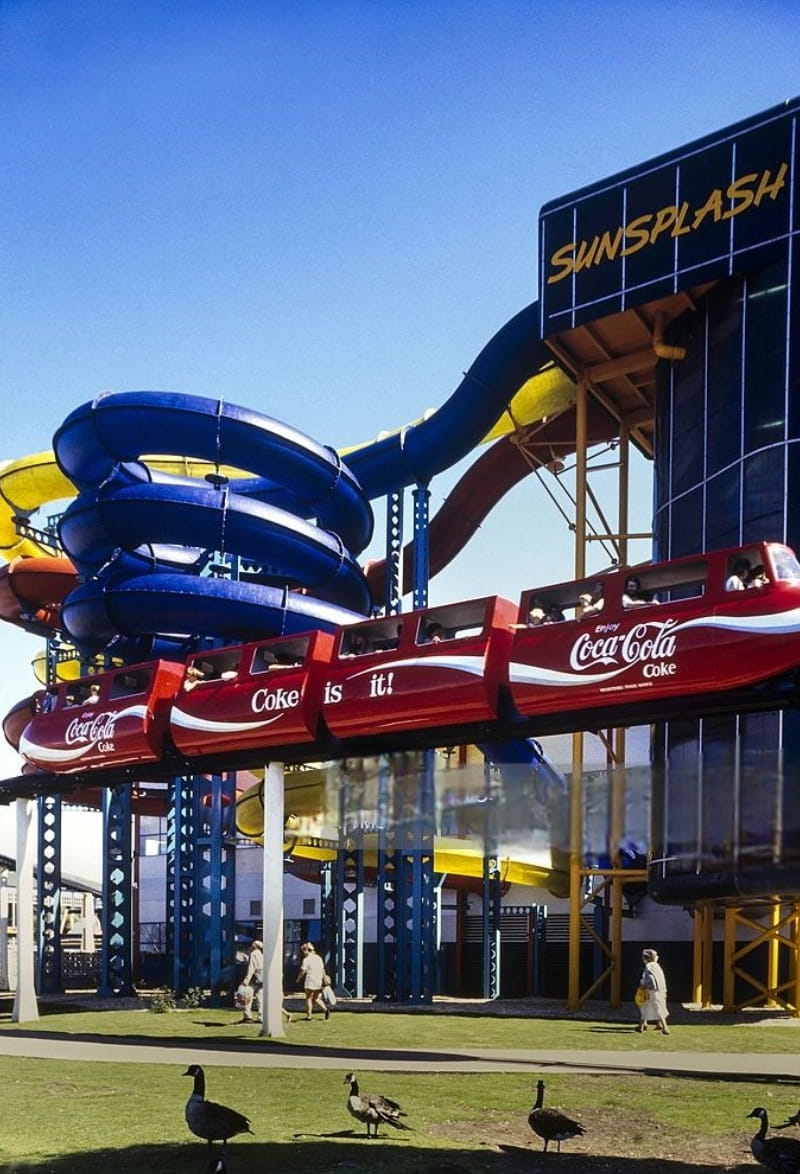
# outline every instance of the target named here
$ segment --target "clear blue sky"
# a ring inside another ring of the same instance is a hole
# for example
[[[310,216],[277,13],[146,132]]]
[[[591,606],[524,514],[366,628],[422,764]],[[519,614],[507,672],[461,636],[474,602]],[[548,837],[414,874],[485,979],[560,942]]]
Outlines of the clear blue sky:
[[[342,448],[403,424],[446,399],[478,351],[501,325],[537,295],[536,219],[542,203],[800,93],[800,25],[796,0],[670,0],[541,0],[276,3],[269,0],[0,0],[0,97],[3,174],[0,201],[0,456],[11,460],[50,447],[53,432],[68,411],[104,389],[160,388],[224,397],[287,421],[323,442]],[[570,534],[533,477],[514,491],[435,589],[443,599],[497,592],[515,597],[525,585],[570,575]],[[33,685],[28,665],[38,642],[5,626],[0,636],[5,666],[0,702],[3,712]],[[456,473],[432,484],[432,509],[437,509]],[[16,756],[2,750],[0,774],[16,773]],[[650,491],[644,473],[639,498],[646,526]]]

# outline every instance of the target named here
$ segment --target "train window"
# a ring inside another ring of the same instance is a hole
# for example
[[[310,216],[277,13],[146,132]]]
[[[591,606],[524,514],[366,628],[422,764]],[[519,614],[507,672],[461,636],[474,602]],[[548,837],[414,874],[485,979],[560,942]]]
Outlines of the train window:
[[[340,648],[340,655],[344,657],[351,657],[363,655],[372,651],[366,636],[362,632],[345,631],[342,636]]]
[[[145,692],[149,689],[152,679],[152,670],[136,670],[138,671],[120,673],[116,674],[111,684],[111,695],[112,699]]]
[[[251,666],[251,672],[254,674],[259,674],[270,670],[277,665],[277,658],[275,653],[272,649],[261,647],[257,647],[254,653]]]
[[[777,578],[783,580],[800,579],[800,564],[792,551],[785,547],[773,546],[770,549],[771,558]]]

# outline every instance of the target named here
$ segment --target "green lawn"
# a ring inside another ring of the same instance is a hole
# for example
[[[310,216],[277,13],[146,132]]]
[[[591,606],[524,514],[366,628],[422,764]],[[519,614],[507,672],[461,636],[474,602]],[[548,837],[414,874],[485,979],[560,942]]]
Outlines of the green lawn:
[[[652,1031],[642,1036],[633,1031],[634,1008],[626,1009],[617,1016],[594,1019],[572,1016],[540,1018],[427,1011],[406,1014],[392,1010],[335,1011],[326,1023],[319,1015],[309,1024],[295,1012],[294,1022],[288,1027],[285,1042],[262,1039],[257,1026],[239,1023],[236,1011],[206,1008],[158,1014],[141,1010],[80,1011],[64,1010],[57,1005],[43,1004],[38,1022],[20,1025],[22,1030],[42,1030],[77,1035],[100,1035],[179,1040],[198,1046],[206,1042],[249,1041],[255,1047],[318,1047],[322,1045],[404,1049],[493,1048],[552,1048],[585,1051],[622,1049],[634,1052],[702,1051],[787,1054],[800,1051],[800,1021],[762,1018],[756,1014],[742,1016],[743,1022],[728,1023],[728,1017],[707,1015],[682,1015],[690,1021],[674,1024],[667,1039]],[[19,1027],[0,1012],[0,1031]]]
[[[561,1155],[544,1155],[526,1123],[534,1093],[531,1074],[469,1075],[362,1073],[362,1086],[397,1098],[407,1111],[411,1132],[382,1131],[378,1141],[367,1141],[360,1125],[347,1116],[342,1072],[314,1069],[312,1060],[307,1070],[208,1067],[208,1096],[248,1114],[255,1134],[230,1141],[228,1171],[252,1174],[275,1170],[287,1174],[382,1171],[409,1174],[435,1159],[494,1174],[521,1174],[557,1165],[561,1174],[588,1170],[659,1174],[754,1168],[746,1147],[754,1131],[745,1116],[754,1105],[768,1103],[778,1113],[795,1110],[798,1090],[751,1084],[622,1076],[573,1076],[546,1073],[548,1103],[561,1106],[586,1124],[586,1137],[566,1144]],[[170,1064],[150,1065],[101,1062],[83,1064],[0,1057],[3,1098],[0,1163],[7,1174],[196,1173],[207,1169],[206,1144],[191,1137],[183,1120],[183,1106],[191,1086],[178,1050]],[[620,1164],[596,1156],[620,1153]],[[690,1161],[680,1160],[688,1145]]]
[[[296,1016],[283,1041],[261,1038],[258,1026],[239,1024],[235,1011],[204,1008],[156,1014],[148,1010],[77,1011],[64,1004],[42,1003],[40,1019],[26,1024],[11,1024],[9,1001],[0,1002],[0,1034],[82,1037],[164,1042],[164,1063],[146,1064],[114,1061],[78,1062],[0,1056],[1,1119],[0,1168],[4,1174],[178,1174],[208,1171],[206,1146],[192,1137],[184,1122],[183,1107],[192,1085],[182,1075],[188,1061],[181,1048],[225,1045],[279,1056],[290,1048],[308,1052],[304,1068],[224,1066],[207,1066],[208,1095],[249,1115],[255,1134],[232,1140],[228,1160],[229,1174],[363,1174],[372,1171],[413,1174],[437,1162],[487,1174],[528,1174],[557,1165],[561,1174],[708,1174],[756,1169],[747,1145],[755,1130],[745,1116],[756,1105],[767,1105],[774,1122],[795,1111],[800,1103],[800,1084],[619,1074],[576,1075],[528,1067],[504,1074],[440,1074],[361,1071],[362,1087],[396,1097],[407,1111],[411,1132],[382,1131],[378,1141],[366,1141],[363,1127],[347,1115],[344,1072],[358,1066],[358,1053],[384,1052],[389,1069],[393,1052],[421,1048],[445,1057],[454,1049],[571,1049],[577,1054],[604,1049],[657,1056],[682,1051],[797,1054],[800,1043],[800,1024],[752,1015],[752,1022],[729,1022],[726,1017],[679,1015],[669,1038],[634,1033],[632,1007],[615,1016],[512,1017],[448,1011],[344,1010],[308,1023]],[[587,1135],[564,1144],[562,1155],[545,1155],[526,1123],[540,1074],[547,1082],[547,1102],[581,1119]],[[322,1052],[341,1058],[341,1067],[320,1069],[314,1059]]]

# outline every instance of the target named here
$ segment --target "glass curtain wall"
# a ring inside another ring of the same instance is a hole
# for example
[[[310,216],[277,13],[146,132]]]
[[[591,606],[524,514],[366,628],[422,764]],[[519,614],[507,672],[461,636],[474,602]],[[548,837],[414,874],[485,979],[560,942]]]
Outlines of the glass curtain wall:
[[[789,251],[767,267],[716,284],[700,304],[675,322],[670,341],[687,349],[684,361],[660,364],[657,402],[654,523],[654,558],[662,559],[764,539],[778,540],[800,550],[800,310],[797,262]],[[651,886],[660,900],[735,899],[800,893],[800,714],[787,710],[664,723],[655,734]]]

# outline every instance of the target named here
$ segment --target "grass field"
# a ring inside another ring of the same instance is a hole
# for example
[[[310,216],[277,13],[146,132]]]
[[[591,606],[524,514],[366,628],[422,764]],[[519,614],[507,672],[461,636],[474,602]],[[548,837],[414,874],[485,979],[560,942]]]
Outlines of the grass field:
[[[254,1133],[231,1140],[227,1164],[230,1174],[278,1170],[290,1174],[358,1174],[362,1172],[469,1171],[510,1174],[557,1168],[564,1174],[713,1174],[756,1169],[748,1144],[755,1130],[746,1115],[756,1105],[766,1105],[774,1122],[781,1121],[800,1106],[800,1066],[797,1083],[759,1083],[750,1078],[695,1080],[660,1074],[657,1056],[674,1052],[797,1054],[800,1036],[795,1020],[677,1023],[668,1038],[631,1031],[631,1016],[537,1018],[470,1014],[336,1011],[329,1021],[292,1022],[283,1041],[261,1038],[257,1027],[237,1024],[234,1011],[204,1008],[160,1014],[139,1010],[82,1011],[51,1004],[36,1022],[15,1026],[0,1004],[0,1051],[4,1036],[116,1040],[124,1044],[108,1061],[85,1062],[0,1056],[1,1101],[0,1168],[7,1174],[182,1173],[209,1169],[205,1144],[189,1134],[182,1111],[192,1083],[183,1077],[187,1049],[232,1046],[244,1057],[240,1067],[228,1052],[207,1069],[208,1096],[250,1116]],[[651,1075],[625,1073],[582,1075],[520,1063],[501,1073],[425,1073],[391,1070],[393,1054],[421,1048],[441,1055],[476,1049],[570,1049],[579,1058],[598,1049],[629,1050],[634,1061],[652,1053]],[[395,1097],[407,1111],[408,1133],[383,1128],[377,1141],[366,1141],[364,1127],[348,1116],[343,1075],[365,1055],[379,1056],[387,1071],[359,1073],[362,1087]],[[543,1152],[526,1121],[540,1075],[547,1083],[546,1100],[582,1122],[587,1133],[564,1143],[561,1155]],[[126,1063],[124,1042],[161,1042],[163,1063]],[[245,1058],[260,1051],[279,1061],[290,1049],[309,1061],[300,1068],[243,1066]],[[336,1066],[321,1068],[316,1060],[323,1053]]]

